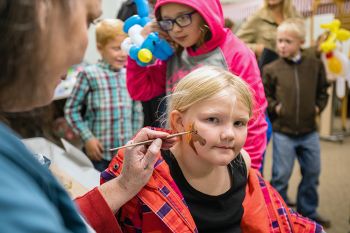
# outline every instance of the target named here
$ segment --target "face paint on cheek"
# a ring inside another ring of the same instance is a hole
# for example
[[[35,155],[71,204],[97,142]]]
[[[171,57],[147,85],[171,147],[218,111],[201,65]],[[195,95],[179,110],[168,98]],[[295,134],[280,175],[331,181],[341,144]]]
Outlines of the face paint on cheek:
[[[190,131],[191,133],[186,135],[185,140],[186,144],[187,142],[189,145],[192,140],[192,135],[194,132],[194,128],[193,130],[194,123],[193,123],[187,127],[189,128],[185,127],[186,131]]]
[[[195,123],[192,123],[187,131],[192,131],[192,133],[186,135],[186,141],[191,147],[195,152],[197,154],[198,154],[194,145],[194,142],[199,142],[200,145],[203,146],[206,144],[206,140],[201,136],[199,135],[197,130],[195,129],[194,124]]]

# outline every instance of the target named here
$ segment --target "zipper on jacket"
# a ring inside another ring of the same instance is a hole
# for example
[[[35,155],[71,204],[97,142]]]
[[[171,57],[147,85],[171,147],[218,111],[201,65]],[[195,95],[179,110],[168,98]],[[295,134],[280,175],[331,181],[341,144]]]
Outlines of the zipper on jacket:
[[[300,105],[300,86],[298,73],[297,66],[298,65],[294,64],[294,74],[296,86],[296,126],[300,125],[299,124]],[[297,134],[297,131],[296,132]]]

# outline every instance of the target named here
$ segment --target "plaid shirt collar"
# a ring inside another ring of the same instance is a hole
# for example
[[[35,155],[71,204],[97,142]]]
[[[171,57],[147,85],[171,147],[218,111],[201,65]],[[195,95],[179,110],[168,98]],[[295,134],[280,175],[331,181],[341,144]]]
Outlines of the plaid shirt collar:
[[[120,69],[117,69],[112,66],[104,60],[103,59],[99,59],[97,65],[98,63],[98,67],[99,65],[102,69],[116,72],[120,71]]]

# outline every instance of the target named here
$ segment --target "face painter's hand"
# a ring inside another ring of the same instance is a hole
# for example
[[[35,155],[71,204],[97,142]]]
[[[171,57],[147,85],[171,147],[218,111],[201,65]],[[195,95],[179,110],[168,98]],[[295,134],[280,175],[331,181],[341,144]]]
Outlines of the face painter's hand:
[[[134,139],[128,142],[128,144],[140,142],[148,140],[155,139],[150,145],[142,145],[125,148],[125,151],[122,170],[120,175],[99,187],[100,192],[113,212],[116,213],[118,209],[137,194],[148,182],[153,172],[155,164],[159,157],[161,148],[169,148],[176,142],[176,138],[169,139],[165,140],[169,133],[165,132],[152,130],[148,128],[142,128]],[[164,139],[165,144],[162,140],[162,139]]]
[[[125,154],[123,162],[123,168],[121,174],[121,183],[130,190],[132,194],[136,195],[143,186],[147,183],[150,178],[152,174],[154,169],[154,165],[158,159],[160,152],[160,148],[167,148],[173,145],[176,140],[172,139],[164,139],[170,134],[166,132],[157,131],[146,128],[143,128],[135,137],[135,138],[127,144],[141,142],[146,140],[157,139],[149,145],[143,145],[132,147],[125,148]],[[165,142],[163,147],[163,143],[162,138],[163,138]]]

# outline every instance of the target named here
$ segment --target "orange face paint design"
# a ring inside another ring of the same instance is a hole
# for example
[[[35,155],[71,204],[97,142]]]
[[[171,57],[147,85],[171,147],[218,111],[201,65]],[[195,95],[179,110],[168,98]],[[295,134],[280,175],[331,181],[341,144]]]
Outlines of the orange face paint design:
[[[192,123],[189,127],[188,131],[192,131],[192,133],[191,134],[187,134],[186,137],[185,141],[188,143],[195,152],[197,154],[198,154],[195,148],[194,143],[195,142],[199,142],[203,147],[206,143],[206,140],[201,136],[199,135],[197,130],[195,130],[194,125],[194,123]]]
[[[189,145],[192,140],[192,134],[195,132],[193,126],[194,128],[194,124],[193,122],[190,126],[189,124],[189,128],[185,130],[187,131],[191,131],[192,133],[186,135],[185,140],[186,144],[187,142]]]

